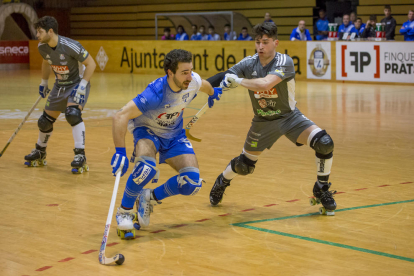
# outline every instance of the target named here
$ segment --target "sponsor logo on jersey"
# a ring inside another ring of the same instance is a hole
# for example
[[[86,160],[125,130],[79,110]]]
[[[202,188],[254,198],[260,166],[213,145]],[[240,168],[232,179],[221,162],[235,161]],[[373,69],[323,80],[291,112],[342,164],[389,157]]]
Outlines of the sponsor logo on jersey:
[[[52,62],[51,60],[47,60],[47,61],[51,66]]]
[[[46,58],[50,58],[50,57],[47,53]]]
[[[163,107],[165,108],[170,108],[171,106],[172,105],[168,104]]]
[[[252,76],[257,76],[257,72],[255,70],[252,74]]]
[[[67,61],[63,61],[65,62],[60,62],[61,65],[67,65]]]
[[[83,58],[87,58],[86,57],[88,54],[89,53],[85,50],[83,54]]]
[[[270,100],[268,101],[267,102],[268,106],[275,107],[276,105],[276,101]]]
[[[187,100],[189,97],[189,93],[188,93],[184,95],[183,94],[182,100],[185,102],[187,102]]]
[[[69,74],[70,71],[69,70],[68,66],[61,66],[55,65],[51,65],[52,68],[56,73],[61,74]]]
[[[282,71],[284,70],[276,69],[275,72],[283,76],[286,74]]]
[[[60,80],[67,80],[69,77],[69,75],[65,75],[57,74],[57,79]]]
[[[258,105],[259,104],[261,108],[266,108],[267,107],[267,103],[265,99],[262,99],[258,101]]]
[[[60,54],[60,58],[61,60],[65,60],[65,58],[64,54]]]
[[[254,97],[258,99],[263,98],[278,98],[278,94],[276,88],[271,88],[271,89],[263,91],[254,91]]]
[[[274,110],[264,111],[260,109],[257,109],[258,116],[259,115],[264,117],[269,116],[273,116],[281,113],[281,111],[280,110],[272,111]]]
[[[168,113],[165,112],[158,115],[156,119],[157,124],[161,126],[166,127],[174,125],[176,121],[180,116],[184,108],[182,110],[178,112]]]

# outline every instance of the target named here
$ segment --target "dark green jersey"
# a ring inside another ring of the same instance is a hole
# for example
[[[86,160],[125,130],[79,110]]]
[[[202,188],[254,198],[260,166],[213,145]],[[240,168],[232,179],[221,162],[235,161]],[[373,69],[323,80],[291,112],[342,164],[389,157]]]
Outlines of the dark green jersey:
[[[48,44],[42,43],[38,43],[38,49],[43,59],[47,61],[50,65],[55,74],[57,83],[60,86],[69,86],[76,83],[79,83],[83,75],[84,67],[81,62],[85,61],[89,54],[83,47],[80,43],[76,41],[69,38],[58,35],[58,43],[55,49],[52,49]]]
[[[232,67],[229,70],[240,77],[250,79],[263,78],[270,74],[276,75],[282,79],[282,81],[269,90],[263,91],[255,91],[249,90],[249,92],[255,116],[263,120],[274,120],[283,117],[283,115],[291,112],[296,109],[295,92],[295,72],[293,60],[287,54],[276,53],[274,59],[264,67],[261,64],[258,55],[248,56]]]

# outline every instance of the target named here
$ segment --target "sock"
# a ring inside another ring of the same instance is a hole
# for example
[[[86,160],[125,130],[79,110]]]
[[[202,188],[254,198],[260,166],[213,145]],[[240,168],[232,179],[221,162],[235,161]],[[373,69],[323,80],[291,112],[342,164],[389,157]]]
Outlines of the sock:
[[[316,157],[317,173],[317,178],[319,183],[322,184],[327,184],[329,179],[329,177],[331,170],[333,159],[333,157],[332,157],[328,159],[323,159]]]
[[[136,200],[136,199],[143,188],[152,178],[142,182],[139,186],[134,182],[133,177],[134,173],[132,173],[129,177],[127,181],[126,186],[122,200],[121,206],[125,209],[128,210],[128,209],[132,209]],[[149,158],[146,158],[146,162],[151,165],[155,167],[156,166],[155,159],[151,158],[152,160],[148,160]]]
[[[85,147],[85,125],[83,121],[82,122],[72,127],[73,139],[74,137],[75,144],[75,148],[79,148],[84,149]]]
[[[178,180],[179,174],[175,176],[171,177],[167,182],[160,186],[155,189],[154,190],[154,195],[157,200],[162,200],[165,198],[179,194],[180,194],[178,184],[179,186]]]
[[[49,139],[53,132],[53,131],[46,133],[39,131],[39,134],[37,144],[42,147],[47,147],[47,144]]]
[[[237,176],[237,173],[233,171],[231,167],[231,163],[229,163],[225,170],[223,172],[223,177],[228,180],[231,180]]]

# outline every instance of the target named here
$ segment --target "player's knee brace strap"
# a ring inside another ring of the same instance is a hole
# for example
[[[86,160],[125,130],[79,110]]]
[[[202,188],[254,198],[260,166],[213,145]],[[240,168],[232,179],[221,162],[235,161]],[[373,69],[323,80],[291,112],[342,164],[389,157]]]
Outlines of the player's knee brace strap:
[[[65,113],[65,117],[67,121],[71,126],[75,126],[83,121],[81,115],[82,115],[81,111],[78,106],[68,106],[66,109]]]
[[[53,124],[56,120],[56,119],[50,116],[44,111],[42,115],[39,118],[38,122],[38,126],[40,131],[45,133],[49,133],[53,131]]]
[[[138,156],[138,161],[135,165],[132,174],[132,178],[134,182],[138,185],[140,185],[144,186],[152,180],[154,180],[151,182],[157,182],[159,177],[159,172],[158,168],[147,162],[147,160],[152,160],[155,164],[155,159],[148,157],[144,156],[140,156],[139,158]]]
[[[188,196],[197,194],[200,189],[201,189],[203,180],[199,177],[199,169],[194,167],[185,167],[179,171],[180,174],[178,178],[178,185],[180,194],[184,195],[188,195]]]
[[[255,165],[257,161],[249,160],[251,159],[247,158],[244,154],[241,154],[241,155],[237,157],[232,159],[230,163],[233,171],[240,175],[245,175],[252,174],[254,171]]]
[[[329,134],[327,134],[325,130],[321,130],[323,131],[318,132],[312,139],[310,143],[310,147],[315,150],[316,154],[317,157],[323,159],[328,159],[332,157],[333,155],[334,144]]]

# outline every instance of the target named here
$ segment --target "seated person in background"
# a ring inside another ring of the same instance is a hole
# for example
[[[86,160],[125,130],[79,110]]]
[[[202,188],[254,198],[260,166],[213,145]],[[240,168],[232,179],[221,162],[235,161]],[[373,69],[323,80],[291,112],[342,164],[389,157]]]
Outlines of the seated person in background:
[[[201,35],[198,31],[197,33],[198,28],[197,25],[193,24],[192,27],[192,34],[190,38],[190,40],[201,40]]]
[[[270,23],[274,23],[274,22],[271,18],[271,16],[269,12],[266,12],[264,18],[265,19],[264,22]]]
[[[326,17],[326,12],[324,9],[320,9],[319,12],[319,18],[316,23],[314,27],[314,34],[316,38],[316,40],[323,40],[327,39],[329,31],[329,25],[328,27],[329,22],[327,18]]]
[[[350,15],[350,23],[354,25],[355,25],[356,20],[359,19],[360,19],[355,12],[351,12]],[[364,23],[362,23],[362,18],[361,20],[361,26],[362,30],[365,29],[366,24]]]
[[[339,26],[338,31],[338,38],[340,39],[344,39],[346,40],[349,36],[351,32],[354,27],[355,26],[351,23],[349,14],[344,14],[343,17],[343,24]],[[348,35],[345,35],[346,34]]]
[[[375,32],[376,27],[377,19],[376,15],[370,15],[370,17],[368,21],[367,22],[366,27],[361,36],[363,38],[377,37],[376,36],[376,30]]]
[[[390,5],[385,5],[384,8],[384,13],[385,17],[381,20],[381,23],[385,23],[385,36],[387,40],[394,40],[395,36],[396,21],[391,15],[391,9]]]
[[[208,35],[205,31],[205,27],[204,25],[200,25],[199,32],[200,35],[199,36],[200,39],[197,40],[208,40]]]
[[[178,25],[177,30],[176,28],[177,33],[176,36],[176,40],[180,40],[181,41],[185,40],[189,40],[189,38],[182,25]]]
[[[224,40],[228,40],[226,41],[232,40],[236,40],[237,38],[236,32],[234,30],[231,34],[231,28],[230,24],[225,24],[224,29]]]
[[[174,40],[174,38],[175,38],[173,34],[171,34],[171,31],[169,27],[165,27],[167,28],[164,28],[164,36],[162,36],[161,40]]]
[[[243,27],[239,36],[237,39],[238,40],[243,40],[250,41],[254,39],[248,34],[248,30],[247,27]]]
[[[360,38],[365,28],[365,27],[362,26],[362,20],[361,18],[357,18],[355,22],[353,30],[351,30],[351,34],[353,32],[357,33],[356,34],[355,38]]]
[[[306,29],[306,25],[304,20],[300,20],[299,23],[298,27],[294,29],[293,30],[290,37],[290,40],[293,41],[297,40],[302,41],[311,41],[312,39],[310,35],[310,33],[308,29]]]
[[[219,34],[215,33],[215,29],[214,26],[210,25],[208,28],[209,35],[208,36],[208,40],[214,41],[218,41],[222,39],[221,38]]]
[[[404,35],[404,41],[414,41],[414,10],[410,10],[408,13],[408,21],[405,22],[402,26],[399,33]]]

